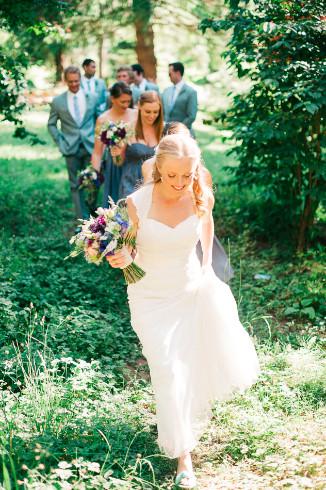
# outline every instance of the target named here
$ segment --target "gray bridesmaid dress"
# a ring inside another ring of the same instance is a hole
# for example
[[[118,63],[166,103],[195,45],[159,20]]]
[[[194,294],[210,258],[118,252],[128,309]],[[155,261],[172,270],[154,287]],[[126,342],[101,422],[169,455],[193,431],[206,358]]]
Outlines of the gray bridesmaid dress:
[[[141,168],[143,163],[154,155],[154,148],[138,142],[136,142],[128,146],[126,150],[126,158],[124,163],[122,166],[122,172],[119,190],[119,199],[123,199],[134,192],[139,185],[143,183],[143,178]]]
[[[108,197],[111,196],[115,203],[118,201],[119,195],[119,189],[121,178],[122,171],[122,167],[118,167],[113,163],[113,159],[108,148],[107,153],[108,153],[105,171],[105,179],[103,192],[102,207],[107,208],[108,206]]]

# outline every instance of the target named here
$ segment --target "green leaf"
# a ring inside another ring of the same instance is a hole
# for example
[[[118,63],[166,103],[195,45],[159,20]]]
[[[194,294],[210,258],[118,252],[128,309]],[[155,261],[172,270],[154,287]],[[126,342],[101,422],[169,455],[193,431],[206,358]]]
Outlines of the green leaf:
[[[9,473],[7,468],[3,460],[3,481],[4,489],[7,490],[11,490],[12,487],[11,484]]]
[[[310,103],[306,103],[305,106],[306,109],[309,113],[314,114],[319,110],[319,108],[316,104],[309,102]]]
[[[301,301],[301,305],[304,307],[305,307],[309,306],[312,302],[313,304],[313,299],[304,299]]]
[[[308,307],[301,310],[301,311],[303,314],[308,315],[310,319],[314,319],[316,315],[315,311],[313,307]]]
[[[287,307],[284,312],[285,315],[297,314],[299,313],[299,309],[292,307]]]

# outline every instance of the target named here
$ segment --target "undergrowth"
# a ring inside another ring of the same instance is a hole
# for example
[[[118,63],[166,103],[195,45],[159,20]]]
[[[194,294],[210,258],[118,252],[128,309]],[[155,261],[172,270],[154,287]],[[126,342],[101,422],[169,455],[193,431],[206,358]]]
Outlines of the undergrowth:
[[[47,142],[47,147],[29,148],[25,142],[11,140],[12,128],[3,124],[0,140],[2,147],[0,207],[1,232],[0,259],[1,286],[0,295],[0,488],[70,489],[113,488],[172,488],[175,464],[160,454],[156,444],[155,404],[146,366],[141,366],[141,348],[131,326],[122,273],[105,266],[91,266],[80,258],[63,261],[69,250],[68,241],[75,227],[64,162],[45,131],[46,112],[39,110],[27,115],[29,123]],[[222,170],[225,160],[217,161],[213,141],[219,141],[215,133],[202,135],[199,127],[198,136],[202,139],[206,164],[214,170],[217,187],[215,212],[216,232],[229,254],[236,275],[230,284],[238,303],[241,320],[255,341],[262,368],[262,377],[251,390],[229,402],[216,405],[213,419],[194,454],[200,488],[258,489],[263,488],[324,488],[326,484],[324,430],[326,420],[325,299],[325,251],[318,246],[301,255],[294,255],[281,243],[258,240],[248,224],[243,226],[237,216],[239,201]],[[270,279],[254,278],[255,274],[268,275]]]

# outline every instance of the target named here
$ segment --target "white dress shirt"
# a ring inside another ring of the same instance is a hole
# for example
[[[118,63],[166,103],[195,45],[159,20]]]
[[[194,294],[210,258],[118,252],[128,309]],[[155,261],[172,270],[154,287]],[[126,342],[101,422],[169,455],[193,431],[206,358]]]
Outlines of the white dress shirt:
[[[143,78],[142,82],[138,85],[138,87],[142,92],[146,91],[146,87],[147,79]]]
[[[95,79],[96,78],[92,77],[89,79],[83,75],[82,76],[82,83],[84,91],[89,93],[91,92],[95,92]]]
[[[86,100],[85,95],[82,89],[79,89],[77,93],[75,94],[69,90],[68,89],[67,96],[68,109],[70,113],[74,120],[76,120],[75,114],[74,101],[74,97],[76,94],[80,114],[81,122],[82,122],[85,115],[86,109]]]
[[[174,90],[172,90],[172,95],[173,99],[170,102],[173,108],[173,106],[177,97],[182,89],[185,83],[183,79],[178,82],[178,83],[174,85]]]

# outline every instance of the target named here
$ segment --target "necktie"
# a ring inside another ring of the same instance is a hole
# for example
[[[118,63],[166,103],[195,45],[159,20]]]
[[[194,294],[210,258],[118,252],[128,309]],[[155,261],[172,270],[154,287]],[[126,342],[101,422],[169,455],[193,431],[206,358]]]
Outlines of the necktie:
[[[80,126],[81,124],[81,119],[79,107],[78,103],[78,99],[77,95],[74,95],[74,103],[75,119],[77,126]]]
[[[169,102],[168,109],[168,110],[170,114],[172,110],[174,105],[174,100],[176,88],[176,86],[174,85],[172,90],[171,95]]]
[[[87,81],[88,87],[88,92],[92,91],[91,90],[90,84],[90,80]]]

